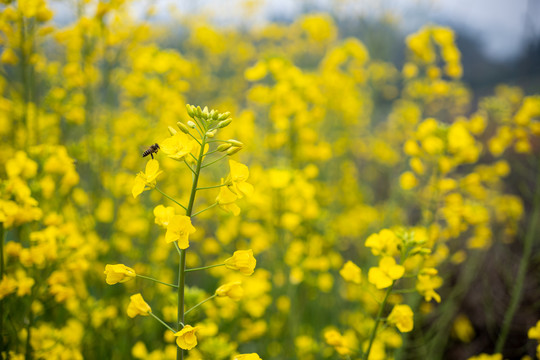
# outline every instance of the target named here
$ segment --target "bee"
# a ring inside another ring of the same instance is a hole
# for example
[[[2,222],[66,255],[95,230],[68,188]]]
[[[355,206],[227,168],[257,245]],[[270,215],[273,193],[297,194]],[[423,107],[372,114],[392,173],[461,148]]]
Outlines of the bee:
[[[143,153],[142,157],[145,157],[149,155],[154,159],[153,156],[154,153],[157,153],[160,148],[158,144],[156,143],[154,144],[149,146]]]

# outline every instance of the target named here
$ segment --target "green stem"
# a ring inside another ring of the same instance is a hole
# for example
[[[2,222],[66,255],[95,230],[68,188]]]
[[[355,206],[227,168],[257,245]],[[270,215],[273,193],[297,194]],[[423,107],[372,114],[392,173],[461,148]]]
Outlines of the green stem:
[[[156,190],[164,196],[175,203],[181,207],[185,210],[187,210],[187,208],[183,205],[177,201],[173,198],[161,191],[159,188],[155,187],[153,188]]]
[[[395,283],[395,280],[390,287],[387,290],[384,297],[383,301],[380,306],[375,322],[375,324],[372,330],[368,347],[366,351],[363,356],[363,360],[368,360],[369,356],[374,340],[376,336],[377,329],[379,325],[386,303]]]
[[[151,312],[147,313],[152,316],[152,317],[158,321],[174,333],[178,332],[172,328],[162,320],[161,319]]]
[[[187,134],[193,138],[199,145],[201,145],[200,141],[194,136],[189,132]]]
[[[216,297],[217,295],[215,294],[200,302],[185,312],[184,315],[186,315],[193,310],[210,300]]]
[[[173,284],[166,283],[153,278],[137,274],[136,273],[136,277],[138,277],[158,283],[168,286],[176,288],[178,288],[178,286]]]
[[[514,317],[520,303],[527,270],[531,255],[534,241],[537,230],[538,220],[540,216],[540,174],[536,176],[537,181],[536,188],[533,204],[533,212],[530,218],[529,226],[525,237],[523,254],[520,261],[518,272],[515,283],[515,287],[512,291],[509,307],[504,318],[501,331],[496,344],[495,353],[501,353],[510,329],[511,322]],[[540,162],[539,164],[539,172],[540,170]]]
[[[202,267],[187,269],[184,271],[187,272],[203,270],[215,267],[223,266],[225,265],[223,262],[222,264],[218,264]]]
[[[198,190],[204,190],[217,188],[221,187],[226,186],[229,184],[227,183],[223,183],[225,184],[215,185],[216,186],[200,187],[196,189]]]
[[[184,310],[185,302],[185,278],[186,250],[182,248],[180,252],[179,272],[178,295],[178,315],[177,328],[179,328],[179,323],[184,324],[184,318],[185,314]],[[198,181],[201,169],[203,155],[206,142],[206,136],[202,136],[202,141],[195,171],[193,173],[193,179],[190,197],[187,209],[186,210],[186,216],[192,217],[193,208],[197,189]],[[177,360],[183,360],[184,356],[183,348],[178,347],[177,352]]]
[[[217,202],[204,209],[192,215],[192,217],[194,217],[200,214],[205,211],[210,209],[216,206],[217,205],[219,204]]]
[[[218,162],[227,157],[229,155],[225,155],[217,159],[216,160],[204,165],[204,166],[201,167],[203,168],[213,165],[213,164]]]
[[[195,172],[192,168],[187,162],[184,158],[184,162],[186,165],[190,170],[194,175],[195,173]]]

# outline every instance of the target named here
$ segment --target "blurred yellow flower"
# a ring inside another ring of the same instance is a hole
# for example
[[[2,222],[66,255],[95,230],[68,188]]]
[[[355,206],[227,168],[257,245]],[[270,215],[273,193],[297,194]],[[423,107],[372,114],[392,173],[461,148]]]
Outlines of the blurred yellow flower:
[[[159,164],[157,160],[153,159],[148,161],[144,172],[139,172],[136,177],[132,190],[132,194],[134,198],[137,198],[142,192],[151,188],[155,186],[157,176],[161,174],[164,171],[159,171]],[[145,187],[148,186],[148,188]]]
[[[540,319],[533,328],[532,326],[528,331],[528,338],[530,339],[534,339],[538,341],[540,341]]]
[[[190,325],[185,325],[183,329],[179,331],[173,335],[177,337],[176,342],[179,347],[185,350],[190,350],[197,345],[197,338],[195,334],[199,329],[199,327],[193,327]]]
[[[402,265],[397,265],[394,258],[389,256],[386,256],[381,259],[379,263],[379,267],[374,267],[370,268],[368,275],[368,281],[373,284],[379,289],[382,289],[392,285],[393,281],[399,279],[404,275],[405,269]]]
[[[149,316],[149,312],[151,312],[151,308],[144,300],[141,294],[137,293],[130,297],[130,302],[127,309],[127,314],[131,319],[138,315],[145,316]]]
[[[103,273],[107,275],[106,280],[107,284],[112,285],[118,283],[123,283],[128,281],[136,277],[135,271],[131,268],[123,264],[119,264],[113,265],[107,264]]]
[[[351,261],[347,261],[346,263],[340,271],[340,274],[347,282],[351,282],[356,284],[360,284],[361,282],[361,269],[355,264]]]
[[[231,282],[223,285],[218,288],[215,292],[216,295],[220,297],[228,297],[236,301],[240,300],[243,296],[244,294],[244,290],[241,285],[241,281],[237,281],[235,282]]]
[[[187,135],[182,132],[178,132],[170,137],[164,140],[160,144],[161,150],[171,158],[179,161],[183,160],[185,156],[192,152],[193,149],[196,144],[195,140],[191,138]]]
[[[16,290],[17,286],[17,281],[11,277],[9,276],[4,276],[2,280],[0,282],[0,299],[2,299]]]
[[[399,252],[398,248],[401,242],[394,232],[388,229],[383,229],[377,234],[372,234],[366,239],[365,246],[371,248],[371,252],[376,256],[382,255],[393,256],[398,254]]]
[[[239,354],[234,356],[233,359],[234,360],[261,360],[261,359],[258,354],[254,353],[249,353],[251,354]]]
[[[324,337],[327,344],[333,346],[337,352],[341,355],[348,355],[353,353],[351,348],[353,344],[344,336],[341,335],[336,329],[331,329],[324,332]]]
[[[170,243],[177,240],[180,249],[185,249],[189,247],[189,235],[195,232],[196,228],[192,225],[190,217],[183,215],[176,215],[171,218],[169,225],[167,226],[167,230],[165,238],[167,243]]]
[[[389,323],[394,324],[402,332],[410,332],[413,328],[414,323],[413,322],[413,312],[408,305],[395,305],[387,319]]]
[[[239,250],[234,252],[233,256],[224,261],[227,268],[240,271],[243,274],[247,276],[253,274],[256,264],[256,260],[253,255],[253,249],[247,250]]]

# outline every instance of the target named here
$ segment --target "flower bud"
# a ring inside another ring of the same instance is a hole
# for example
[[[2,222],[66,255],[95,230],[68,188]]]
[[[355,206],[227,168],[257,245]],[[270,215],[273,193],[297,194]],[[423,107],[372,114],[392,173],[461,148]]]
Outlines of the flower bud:
[[[168,126],[169,133],[173,136],[178,132],[173,128],[170,126]]]
[[[213,138],[215,135],[217,131],[217,129],[213,129],[215,130],[207,131],[205,135],[210,138]]]
[[[232,147],[232,144],[228,143],[223,143],[225,144],[222,144],[217,147],[217,151],[223,152],[227,150],[231,147]]]
[[[220,113],[219,115],[218,111],[214,110],[213,111],[212,119],[214,120],[218,120]]]
[[[218,118],[218,120],[222,121],[223,120],[227,119],[231,114],[230,112],[226,112],[221,114],[220,114]]]
[[[186,104],[186,107],[188,115],[192,118],[195,116],[194,110],[192,106],[188,104]]]
[[[187,124],[190,128],[194,129],[196,128],[196,124],[192,121],[188,121]]]
[[[235,146],[242,147],[245,145],[241,142],[237,140],[231,139],[230,139],[226,141],[229,143],[230,143]]]
[[[201,106],[197,106],[196,111],[196,116],[197,116],[201,118],[203,117],[203,113],[201,108],[199,107]]]
[[[180,130],[184,133],[187,134],[189,133],[189,129],[185,124],[181,122],[177,122],[177,125]]]
[[[227,155],[231,156],[232,155],[238,152],[242,149],[242,147],[238,147],[235,146],[231,147],[231,148],[227,150]]]
[[[218,124],[218,128],[223,128],[227,126],[231,123],[233,119],[231,118],[229,118],[229,119],[221,121]]]

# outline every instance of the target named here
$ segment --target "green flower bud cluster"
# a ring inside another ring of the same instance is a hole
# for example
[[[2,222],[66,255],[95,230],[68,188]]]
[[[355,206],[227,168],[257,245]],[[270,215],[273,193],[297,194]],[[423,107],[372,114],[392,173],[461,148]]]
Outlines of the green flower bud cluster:
[[[178,127],[184,134],[189,134],[191,129],[199,129],[204,133],[207,138],[214,138],[219,129],[225,128],[232,122],[231,113],[227,112],[221,113],[214,109],[210,110],[206,106],[202,109],[198,106],[187,104],[186,107],[188,115],[194,120],[187,121],[187,125],[182,122],[177,122]],[[224,143],[218,146],[216,150],[230,156],[241,150],[245,145],[239,141],[232,139],[223,141]],[[174,129],[169,128],[171,135]]]

